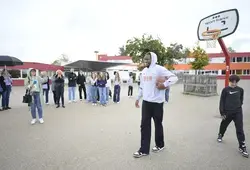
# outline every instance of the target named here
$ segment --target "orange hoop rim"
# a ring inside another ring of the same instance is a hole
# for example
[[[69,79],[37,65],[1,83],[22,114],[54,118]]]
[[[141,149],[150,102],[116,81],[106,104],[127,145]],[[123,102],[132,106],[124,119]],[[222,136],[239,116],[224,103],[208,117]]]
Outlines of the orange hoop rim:
[[[221,32],[221,30],[219,29],[214,29],[212,30],[204,31],[202,34],[202,36],[206,37],[210,37],[209,36],[213,38],[211,39],[217,39]]]

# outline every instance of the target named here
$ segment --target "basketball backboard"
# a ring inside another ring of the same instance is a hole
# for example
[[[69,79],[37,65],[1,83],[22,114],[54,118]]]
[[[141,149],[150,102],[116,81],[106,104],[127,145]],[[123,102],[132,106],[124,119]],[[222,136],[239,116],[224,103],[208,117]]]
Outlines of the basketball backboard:
[[[213,33],[216,31],[220,31],[218,38],[222,38],[232,34],[235,32],[238,26],[239,20],[239,14],[237,9],[229,9],[231,10],[222,11],[211,15],[202,19],[199,23],[197,32],[198,38],[201,41],[213,40],[212,36],[203,36],[204,32],[208,31],[210,31],[206,33]]]

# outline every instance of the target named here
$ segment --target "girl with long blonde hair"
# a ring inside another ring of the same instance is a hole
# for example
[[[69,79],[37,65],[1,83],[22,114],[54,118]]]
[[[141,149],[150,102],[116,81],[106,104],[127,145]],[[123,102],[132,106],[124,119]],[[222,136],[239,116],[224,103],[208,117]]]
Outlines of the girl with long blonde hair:
[[[106,106],[106,86],[107,82],[105,76],[105,74],[104,73],[100,73],[99,78],[97,80],[97,84],[99,92],[99,95],[100,103],[102,106]]]
[[[96,84],[97,80],[97,76],[95,72],[92,72],[91,77],[91,87],[92,85],[91,89],[92,103],[92,105],[97,105],[97,82]]]
[[[113,102],[115,103],[119,103],[120,101],[120,89],[121,81],[120,76],[118,72],[115,73],[114,85],[114,89]]]

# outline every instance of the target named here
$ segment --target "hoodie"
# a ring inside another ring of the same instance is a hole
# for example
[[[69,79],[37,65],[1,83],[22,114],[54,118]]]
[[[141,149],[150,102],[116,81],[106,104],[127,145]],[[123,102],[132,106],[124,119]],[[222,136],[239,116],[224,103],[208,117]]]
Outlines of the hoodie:
[[[77,77],[75,73],[74,72],[70,72],[68,76],[68,87],[76,87],[77,79]]]
[[[159,90],[156,86],[156,82],[158,77],[167,77],[166,81],[164,83],[165,87],[167,87],[171,85],[176,83],[178,80],[177,76],[175,75],[164,67],[156,64],[157,62],[157,56],[155,53],[151,52],[150,51],[151,57],[151,62],[150,66],[143,69],[142,72],[140,79],[140,83],[139,94],[137,98],[137,100],[140,100],[142,97],[144,101],[155,103],[163,103],[165,100],[165,90]]]
[[[33,92],[42,92],[42,84],[47,82],[48,81],[48,77],[46,76],[43,78],[39,76],[35,75],[37,76],[31,76],[31,70],[34,70],[32,69],[33,68],[29,69],[27,73],[27,77],[25,81],[25,84],[26,88],[31,88],[29,87],[33,86],[30,91]]]
[[[86,79],[84,75],[85,74],[79,73],[77,77],[77,84],[83,86],[84,86],[86,82]]]

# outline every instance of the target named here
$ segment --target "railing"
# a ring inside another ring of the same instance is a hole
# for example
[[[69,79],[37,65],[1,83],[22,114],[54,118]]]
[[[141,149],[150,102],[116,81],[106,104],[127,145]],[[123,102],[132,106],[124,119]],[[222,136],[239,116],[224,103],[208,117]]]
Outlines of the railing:
[[[201,96],[211,96],[218,95],[217,92],[217,76],[215,75],[184,75],[183,77],[183,81],[184,89],[183,93],[186,94]]]

